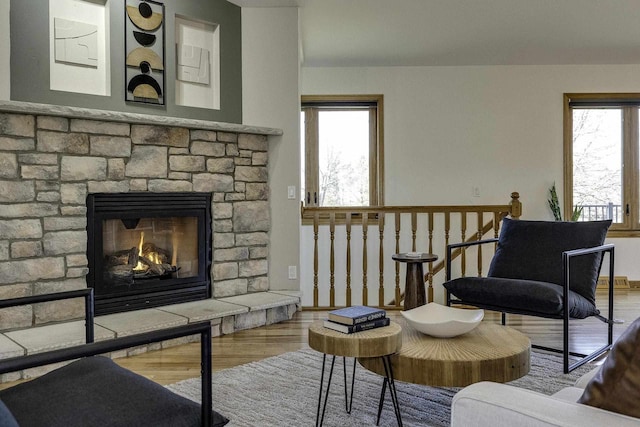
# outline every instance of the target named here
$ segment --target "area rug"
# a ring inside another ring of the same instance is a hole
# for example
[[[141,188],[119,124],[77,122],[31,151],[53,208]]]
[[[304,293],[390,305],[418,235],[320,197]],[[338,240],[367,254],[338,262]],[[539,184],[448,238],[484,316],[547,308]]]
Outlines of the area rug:
[[[229,427],[246,426],[272,427],[291,426],[315,426],[322,361],[322,354],[310,349],[304,349],[213,373],[213,407],[230,419]],[[376,413],[383,378],[370,372],[358,365],[356,369],[356,380],[353,407],[350,415],[345,412],[342,359],[337,359],[324,421],[324,426],[357,427],[375,425]],[[436,388],[401,382],[395,382],[404,426],[449,426],[451,401],[458,388]],[[562,374],[562,361],[559,356],[532,351],[531,368],[528,375],[509,384],[547,394],[552,394],[565,387],[573,384],[583,374],[592,369],[593,365],[585,365],[568,374]],[[189,379],[167,386],[172,390],[195,401],[200,401],[200,379]],[[397,426],[388,393],[379,426]],[[347,359],[349,379],[352,365],[351,359]]]

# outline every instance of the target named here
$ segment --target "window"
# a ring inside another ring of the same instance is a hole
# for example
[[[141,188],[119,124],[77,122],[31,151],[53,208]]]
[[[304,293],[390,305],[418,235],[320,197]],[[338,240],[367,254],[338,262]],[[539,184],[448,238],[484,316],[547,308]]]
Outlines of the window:
[[[301,186],[303,199],[306,206],[336,207],[347,206],[375,206],[383,204],[383,193],[382,178],[383,166],[382,115],[383,99],[382,95],[358,95],[346,96],[303,96],[301,106],[301,140],[303,156],[301,168],[303,180]]]
[[[640,107],[640,94],[565,94],[564,123],[565,175],[565,204],[564,209],[565,217],[569,218],[575,209],[581,210],[578,220],[582,221],[608,219],[612,219],[611,236],[631,236],[640,235],[640,205],[639,200],[640,176],[638,172],[639,132],[638,111]]]

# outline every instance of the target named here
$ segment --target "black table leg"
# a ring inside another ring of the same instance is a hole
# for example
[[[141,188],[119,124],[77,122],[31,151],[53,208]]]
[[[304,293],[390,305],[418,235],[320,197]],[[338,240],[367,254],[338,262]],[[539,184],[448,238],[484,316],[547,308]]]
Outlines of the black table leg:
[[[382,360],[385,371],[385,377],[383,381],[383,385],[379,402],[378,412],[376,424],[377,426],[379,422],[387,386],[388,384],[395,415],[399,427],[403,426],[400,412],[400,408],[397,396],[397,393],[393,376],[393,371],[390,356],[382,356]]]
[[[326,359],[326,354],[323,354],[323,361],[321,377],[317,412],[316,421],[316,427],[322,426],[323,421],[326,408],[327,400],[330,388],[333,371],[334,366],[335,362],[335,356],[333,356],[325,396],[324,403],[322,411],[322,415],[320,418],[320,410],[322,399],[324,380],[325,365]]]
[[[355,378],[356,362],[356,357],[353,361],[353,366],[351,384],[351,389],[350,396],[351,397],[347,398],[348,391],[347,384],[347,380],[346,357],[343,357],[344,379],[345,401],[345,408],[347,413],[349,414],[351,413],[353,398]]]
[[[326,354],[323,354],[323,361],[320,384],[318,404],[316,418],[316,427],[322,426],[326,409],[327,402],[335,363],[336,356],[333,355],[327,385],[324,398],[324,403],[322,403],[322,399],[324,382],[324,377],[326,361]],[[344,380],[345,394],[345,406],[346,412],[350,414],[352,407],[354,386],[355,380],[356,359],[354,359],[351,383],[351,388],[350,397],[347,387],[347,378],[346,357],[343,357]],[[320,409],[322,406],[322,413],[320,413]]]
[[[379,424],[381,414],[385,396],[387,385],[387,377],[385,376],[383,380],[383,384],[380,396],[378,410],[377,415],[376,426],[380,425]]]

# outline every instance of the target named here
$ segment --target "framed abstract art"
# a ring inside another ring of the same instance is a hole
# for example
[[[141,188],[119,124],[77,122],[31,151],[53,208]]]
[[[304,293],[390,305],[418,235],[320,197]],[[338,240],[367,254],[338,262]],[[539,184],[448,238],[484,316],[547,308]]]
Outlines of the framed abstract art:
[[[138,102],[165,105],[165,61],[164,56],[165,48],[164,44],[165,34],[165,17],[164,4],[150,0],[127,0],[125,4],[125,71],[126,101]]]

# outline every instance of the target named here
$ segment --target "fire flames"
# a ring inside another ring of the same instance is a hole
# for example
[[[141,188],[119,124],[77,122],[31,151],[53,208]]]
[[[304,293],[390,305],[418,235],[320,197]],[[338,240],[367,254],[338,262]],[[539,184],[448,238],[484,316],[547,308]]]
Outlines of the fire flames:
[[[140,257],[145,257],[149,261],[155,264],[162,264],[163,262],[160,255],[157,251],[152,251],[143,254],[144,238],[144,232],[140,232],[140,238],[138,248],[138,253],[139,259],[136,266],[133,269],[133,271],[138,272],[148,271],[150,265],[144,264],[140,261]]]

